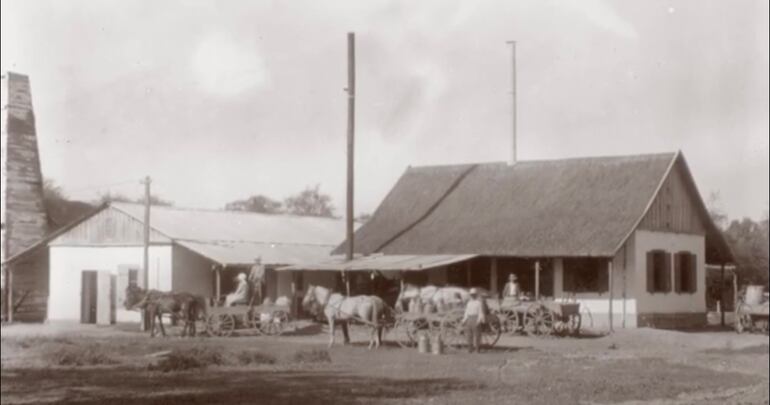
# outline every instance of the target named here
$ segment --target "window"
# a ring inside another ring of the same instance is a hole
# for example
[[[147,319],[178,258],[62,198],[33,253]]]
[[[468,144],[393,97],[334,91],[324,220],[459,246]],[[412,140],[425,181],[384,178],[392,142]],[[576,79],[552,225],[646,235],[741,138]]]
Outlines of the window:
[[[599,293],[608,291],[608,278],[606,260],[595,258],[574,258],[574,259],[564,259],[563,280],[563,292],[582,293],[588,292]]]
[[[683,251],[677,253],[675,256],[674,271],[674,291],[678,293],[695,293],[697,290],[697,256],[689,252]]]
[[[128,272],[128,285],[133,286],[138,286],[138,270],[136,269],[129,269]]]
[[[666,293],[671,291],[671,254],[662,250],[655,250],[647,252],[647,291],[651,293]]]

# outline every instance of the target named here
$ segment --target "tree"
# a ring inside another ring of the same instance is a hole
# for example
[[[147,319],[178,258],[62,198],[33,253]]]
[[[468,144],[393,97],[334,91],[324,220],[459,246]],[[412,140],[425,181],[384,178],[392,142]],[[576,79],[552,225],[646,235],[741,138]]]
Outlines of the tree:
[[[737,271],[742,284],[768,284],[768,268],[769,246],[768,225],[767,220],[756,222],[748,218],[741,220],[733,220],[725,231],[725,236],[733,251],[737,266]]]
[[[721,202],[721,194],[717,191],[712,191],[709,195],[707,203],[708,210],[712,220],[717,227],[723,231],[728,223],[728,218],[721,207],[720,200]]]
[[[308,187],[300,193],[285,199],[284,204],[287,213],[304,216],[334,217],[334,208],[331,202],[331,197],[320,192],[320,185],[316,185],[314,188]]]
[[[244,211],[271,214],[279,214],[283,212],[283,207],[281,202],[263,195],[255,195],[243,200],[238,200],[225,204],[225,210],[232,211]]]
[[[60,187],[56,184],[54,180],[46,178],[43,182],[43,201],[48,219],[48,223],[49,231],[54,231],[81,218],[85,215],[93,210],[93,206],[85,202],[70,200]]]
[[[372,218],[372,214],[368,213],[360,213],[355,219],[356,222],[362,223],[362,224],[367,222]]]
[[[108,192],[101,194],[96,203],[122,202],[144,204],[145,200],[144,197],[131,198],[126,196],[122,194],[116,193]],[[172,201],[166,200],[156,195],[150,194],[150,204],[157,206],[173,206],[174,204]]]

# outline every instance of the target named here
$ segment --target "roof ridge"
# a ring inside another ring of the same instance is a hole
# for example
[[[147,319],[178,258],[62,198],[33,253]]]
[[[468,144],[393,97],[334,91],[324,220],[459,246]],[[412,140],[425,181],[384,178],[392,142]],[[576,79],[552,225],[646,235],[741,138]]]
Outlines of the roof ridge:
[[[173,241],[178,242],[185,242],[205,244],[226,243],[256,244],[271,245],[281,245],[304,246],[333,247],[337,245],[335,244],[308,243],[306,242],[280,242],[272,241],[240,240],[218,239],[202,239],[180,238],[174,238]]]
[[[202,212],[221,213],[226,214],[245,215],[249,215],[290,218],[311,218],[340,221],[342,219],[335,217],[314,216],[308,215],[302,215],[287,213],[276,213],[274,214],[250,211],[232,210],[208,208],[186,207],[159,205],[151,205],[151,209],[159,209],[173,211]],[[114,206],[126,205],[133,206],[144,206],[140,203],[128,202],[110,202],[109,205]]]
[[[551,163],[571,161],[590,160],[613,159],[641,158],[660,157],[673,157],[679,152],[673,151],[671,152],[643,153],[639,154],[611,155],[583,156],[568,157],[548,159],[519,160],[513,164],[509,164],[504,161],[495,161],[475,163],[442,164],[428,165],[424,165],[408,166],[408,169],[439,168],[451,168],[467,166],[502,166],[513,167],[519,164],[540,163]]]

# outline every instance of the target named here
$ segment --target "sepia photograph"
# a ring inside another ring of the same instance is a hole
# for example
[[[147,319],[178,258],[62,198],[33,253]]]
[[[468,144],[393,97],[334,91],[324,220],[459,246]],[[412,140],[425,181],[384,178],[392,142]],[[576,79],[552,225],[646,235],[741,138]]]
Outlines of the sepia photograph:
[[[770,233],[770,4],[764,0],[424,0],[164,0],[2,0],[1,6],[1,275],[0,404],[448,404],[625,404],[770,404]]]

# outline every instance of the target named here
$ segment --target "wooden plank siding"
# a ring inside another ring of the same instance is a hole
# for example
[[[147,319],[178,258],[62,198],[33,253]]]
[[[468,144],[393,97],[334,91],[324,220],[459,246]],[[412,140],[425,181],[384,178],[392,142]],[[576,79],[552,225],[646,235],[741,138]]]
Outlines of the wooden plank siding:
[[[111,207],[106,207],[105,209],[79,224],[67,232],[52,240],[48,245],[52,246],[137,246],[143,244],[143,224],[139,221],[124,213]],[[155,230],[151,230],[150,242],[168,244],[171,240]]]
[[[677,162],[663,183],[649,210],[639,225],[639,229],[654,231],[702,235],[706,235],[706,224],[698,209],[696,198],[685,180],[681,162]]]

